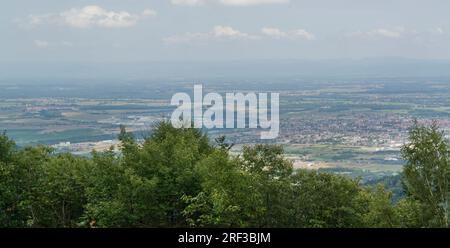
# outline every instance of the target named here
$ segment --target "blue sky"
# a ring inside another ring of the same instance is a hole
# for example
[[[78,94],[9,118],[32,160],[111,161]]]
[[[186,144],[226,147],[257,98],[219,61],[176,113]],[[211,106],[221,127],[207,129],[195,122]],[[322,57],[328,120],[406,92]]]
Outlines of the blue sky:
[[[70,62],[114,62],[217,60],[274,59],[322,59],[388,57],[401,57],[423,59],[450,59],[450,20],[449,15],[450,1],[446,0],[296,0],[125,0],[38,0],[2,1],[0,12],[0,62],[24,61],[39,62],[57,61]]]

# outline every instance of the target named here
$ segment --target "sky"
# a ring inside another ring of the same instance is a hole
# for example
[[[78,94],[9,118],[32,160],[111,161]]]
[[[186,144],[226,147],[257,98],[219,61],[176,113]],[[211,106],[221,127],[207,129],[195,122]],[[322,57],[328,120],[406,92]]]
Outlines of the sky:
[[[238,0],[32,0],[2,1],[0,12],[0,62],[110,62],[114,63],[154,61],[189,61],[265,59],[308,59],[312,60],[331,59],[350,59],[396,57],[420,59],[450,59],[450,1],[445,0]]]

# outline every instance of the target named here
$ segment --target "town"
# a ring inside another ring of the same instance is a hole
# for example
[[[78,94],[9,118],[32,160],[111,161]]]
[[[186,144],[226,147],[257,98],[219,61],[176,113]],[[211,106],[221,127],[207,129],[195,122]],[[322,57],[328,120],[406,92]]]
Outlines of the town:
[[[279,92],[280,128],[278,138],[265,142],[283,144],[286,153],[294,162],[295,167],[312,169],[343,168],[359,169],[373,171],[388,171],[395,173],[401,169],[403,163],[399,155],[400,146],[406,141],[408,130],[415,118],[422,122],[430,124],[435,119],[448,137],[450,126],[450,97],[450,88],[445,78],[425,81],[415,80],[395,79],[365,79],[363,84],[360,80],[313,81],[300,81],[293,83],[276,82],[276,87],[269,81],[249,82],[245,84],[212,82],[204,83],[204,93],[215,92],[224,95],[228,92],[252,93],[257,86],[260,92]],[[38,89],[34,86],[17,84],[13,87],[6,84],[0,95],[0,129],[5,131],[21,146],[43,144],[51,145],[57,152],[69,152],[87,157],[92,150],[103,151],[118,146],[117,135],[122,125],[135,134],[136,138],[142,140],[150,132],[154,123],[164,119],[169,120],[176,106],[171,106],[170,102],[172,95],[178,92],[192,92],[194,83],[154,83],[149,86],[144,82],[135,82],[131,88],[115,84],[106,88],[100,82],[87,89],[82,85],[71,85],[72,96],[64,96],[58,81]],[[225,136],[229,142],[235,144],[232,151],[238,155],[243,145],[260,143],[260,129],[214,129],[205,130],[212,137]],[[117,96],[116,92],[133,96],[128,98]],[[31,92],[27,95],[23,93],[25,88]],[[428,93],[422,94],[425,89]]]

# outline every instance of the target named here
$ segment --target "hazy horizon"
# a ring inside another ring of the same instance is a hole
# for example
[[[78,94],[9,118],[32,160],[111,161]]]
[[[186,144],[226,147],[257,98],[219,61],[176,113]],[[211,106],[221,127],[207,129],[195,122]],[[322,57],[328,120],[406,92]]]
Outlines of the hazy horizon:
[[[432,78],[445,77],[450,77],[450,60],[428,60],[397,58],[369,58],[365,59],[306,60],[294,59],[248,60],[198,61],[160,61],[138,62],[25,62],[0,62],[0,78],[4,80],[15,79],[114,79],[122,80],[135,79],[155,79],[168,80],[172,79],[187,80],[205,80],[213,78],[245,79],[294,78],[298,79],[336,77],[340,78],[377,77],[428,77]]]

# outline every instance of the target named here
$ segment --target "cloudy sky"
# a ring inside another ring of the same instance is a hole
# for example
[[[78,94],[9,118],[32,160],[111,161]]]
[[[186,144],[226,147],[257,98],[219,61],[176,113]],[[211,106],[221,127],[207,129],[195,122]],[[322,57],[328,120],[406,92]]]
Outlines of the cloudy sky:
[[[0,62],[29,61],[68,61],[81,62],[85,61],[112,62],[215,60],[267,59],[322,59],[388,57],[401,57],[425,59],[450,59],[450,1],[445,0],[253,0],[68,0],[16,0],[2,2],[0,13]]]

